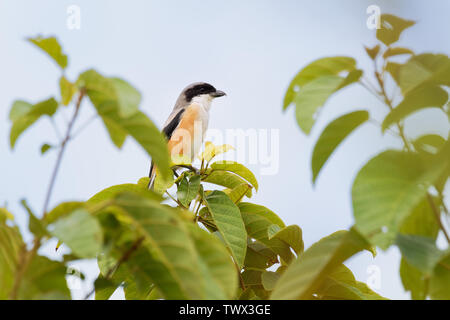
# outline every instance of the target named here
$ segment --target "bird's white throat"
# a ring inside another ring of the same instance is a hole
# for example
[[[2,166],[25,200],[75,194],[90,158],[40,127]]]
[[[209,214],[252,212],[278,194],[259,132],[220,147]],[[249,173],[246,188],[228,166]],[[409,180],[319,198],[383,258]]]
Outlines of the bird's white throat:
[[[193,103],[196,103],[203,107],[206,111],[209,111],[213,98],[211,95],[207,94],[203,94],[201,95],[195,96],[192,100]]]

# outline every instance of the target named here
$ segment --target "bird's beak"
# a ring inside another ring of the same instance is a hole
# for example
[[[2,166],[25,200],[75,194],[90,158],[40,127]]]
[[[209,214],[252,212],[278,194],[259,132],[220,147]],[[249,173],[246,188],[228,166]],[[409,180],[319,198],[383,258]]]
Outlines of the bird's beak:
[[[226,94],[225,92],[218,90],[214,91],[216,92],[211,93],[211,96],[215,98],[225,96]]]

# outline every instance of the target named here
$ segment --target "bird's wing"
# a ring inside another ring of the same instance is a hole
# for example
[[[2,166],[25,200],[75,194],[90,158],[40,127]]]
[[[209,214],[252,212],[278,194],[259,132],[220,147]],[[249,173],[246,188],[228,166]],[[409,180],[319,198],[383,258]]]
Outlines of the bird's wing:
[[[173,112],[169,117],[162,131],[165,135],[169,141],[173,133],[178,126],[181,120],[181,118],[186,109],[182,108],[181,110],[177,110],[177,112]]]

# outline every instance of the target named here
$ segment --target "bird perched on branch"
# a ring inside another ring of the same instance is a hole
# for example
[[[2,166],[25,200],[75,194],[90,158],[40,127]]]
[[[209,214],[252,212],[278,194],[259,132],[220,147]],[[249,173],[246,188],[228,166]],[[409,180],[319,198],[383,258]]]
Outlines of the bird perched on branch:
[[[222,91],[218,90],[208,83],[198,82],[190,85],[183,90],[177,100],[173,109],[162,130],[168,141],[168,147],[172,160],[177,159],[187,159],[192,162],[200,150],[208,125],[210,108],[213,99],[227,95]],[[155,181],[156,173],[156,168],[152,160],[149,176],[150,178],[148,188],[152,189]]]

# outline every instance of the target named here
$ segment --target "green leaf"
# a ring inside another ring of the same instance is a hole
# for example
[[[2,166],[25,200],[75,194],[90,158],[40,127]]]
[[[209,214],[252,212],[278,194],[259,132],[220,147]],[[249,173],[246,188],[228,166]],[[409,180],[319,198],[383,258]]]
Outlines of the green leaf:
[[[386,63],[385,69],[391,76],[397,84],[400,84],[400,70],[402,66],[402,64],[397,63],[389,61],[389,62]]]
[[[128,193],[123,193],[116,196],[115,205],[121,208],[131,220],[131,223],[144,238],[143,249],[135,253],[129,263],[130,267],[136,264],[153,282],[166,299],[203,299],[205,293],[203,280],[200,269],[200,262],[194,242],[189,233],[186,226],[173,209],[151,200]]]
[[[232,189],[227,189],[223,190],[235,204],[239,203],[242,199],[252,188],[253,187],[249,184],[245,183],[239,185]]]
[[[246,184],[246,181],[237,175],[233,173],[227,171],[219,170],[212,170],[211,168],[206,171],[206,176],[202,177],[202,181],[226,187],[226,188],[233,189],[243,184]],[[250,188],[245,195],[250,198],[253,195]]]
[[[171,173],[170,166],[170,159],[166,140],[164,136],[148,117],[144,113],[137,111],[135,105],[140,98],[139,93],[128,84],[122,80],[107,78],[101,75],[94,70],[89,70],[81,74],[77,82],[79,86],[86,88],[87,94],[104,122],[112,139],[116,146],[121,147],[126,135],[132,136],[152,158],[161,173],[164,177],[169,177]],[[123,118],[123,114],[129,115]]]
[[[300,71],[291,82],[287,90],[284,98],[283,109],[284,111],[293,102],[299,89],[309,82],[319,77],[337,75],[343,71],[352,71],[356,67],[356,62],[353,58],[337,56],[338,57],[326,57],[314,61]]]
[[[405,29],[410,27],[416,23],[410,20],[406,20],[393,15],[387,14],[382,14],[380,18],[381,20],[381,28],[377,30],[376,35],[377,39],[384,43],[386,46],[390,46],[393,43],[399,40],[401,34]]]
[[[380,300],[385,299],[373,291],[363,283],[355,280],[354,276],[350,270],[342,264],[330,273],[324,281],[318,290],[317,295],[321,300]]]
[[[258,183],[254,175],[248,168],[241,164],[233,161],[219,161],[214,163],[210,166],[212,170],[216,171],[217,170],[228,171],[234,173],[248,181],[255,189],[257,192],[258,188]]]
[[[43,237],[48,235],[48,234],[45,223],[40,220],[36,217],[27,203],[24,199],[20,201],[22,205],[26,210],[29,216],[29,230],[37,237]]]
[[[0,300],[5,300],[10,298],[10,293],[14,284],[15,275],[19,262],[20,251],[25,247],[18,227],[11,227],[7,225],[4,220],[0,219]]]
[[[5,208],[4,207],[0,207],[0,224],[6,222],[4,221],[9,220],[13,221],[14,219],[14,215]]]
[[[71,102],[74,95],[77,91],[77,87],[64,76],[62,76],[59,82],[61,99],[61,103],[66,106]]]
[[[299,92],[298,92],[293,100],[296,106],[296,117],[298,124],[304,133],[309,134],[316,120],[320,110],[331,95],[336,92],[343,82],[345,80],[339,76],[333,75],[328,76],[324,76],[316,78],[303,86]]]
[[[280,274],[270,271],[264,271],[263,273],[262,271],[261,278],[262,284],[265,290],[270,291],[272,291],[275,287],[276,284],[280,277]]]
[[[430,294],[431,298],[439,300],[450,300],[450,254],[448,253],[441,258],[434,270],[433,275],[430,280]]]
[[[188,207],[191,202],[197,195],[199,191],[200,187],[200,177],[199,175],[195,175],[188,178],[188,177],[184,176],[180,183],[178,187],[177,193],[177,197],[180,202],[186,207]]]
[[[331,122],[323,131],[314,148],[312,159],[313,182],[314,184],[320,171],[330,156],[343,140],[359,126],[369,119],[369,113],[366,111],[356,111],[342,116]]]
[[[33,107],[33,105],[25,101],[19,100],[15,100],[10,110],[9,117],[9,119],[13,122],[17,120],[28,113]]]
[[[267,220],[270,225],[274,224],[279,226],[281,229],[285,228],[285,224],[284,223],[279,216],[269,209],[261,205],[246,202],[242,202],[238,204],[239,210],[240,208],[241,213],[249,214],[253,214],[262,217],[266,220]]]
[[[302,237],[302,230],[299,226],[295,225],[290,225],[278,231],[274,234],[273,235],[269,235],[269,240],[276,238],[281,240],[290,246],[296,252],[297,256],[303,253],[304,247],[304,245]]]
[[[121,117],[129,117],[137,112],[141,101],[141,96],[139,92],[132,86],[127,82],[119,78],[111,78],[111,80],[116,92],[119,109],[119,113]]]
[[[373,48],[364,47],[367,53],[372,60],[375,60],[379,53],[380,49],[380,45],[376,44]]]
[[[244,221],[248,236],[255,239],[263,244],[279,255],[285,263],[289,263],[294,257],[288,245],[283,241],[277,238],[273,239],[269,239],[269,230],[274,224],[279,226],[279,227],[284,229],[285,225],[277,215],[265,207],[249,203],[241,202],[238,206],[241,212],[243,221]]]
[[[69,202],[64,202],[58,205],[49,212],[46,214],[45,219],[46,224],[50,224],[54,222],[60,218],[64,216],[66,216],[71,213],[77,209],[85,207],[85,203],[84,202],[76,201],[73,201]]]
[[[410,264],[402,257],[400,265],[400,274],[402,283],[406,291],[410,291],[412,299],[417,300],[423,300],[427,298],[428,292],[428,283],[425,278],[424,274],[419,270]]]
[[[97,193],[85,202],[89,206],[91,206],[101,202],[115,198],[119,193],[128,192],[134,193],[147,198],[158,201],[163,200],[160,196],[150,190],[148,190],[146,185],[134,184],[129,183],[125,184],[115,185],[102,190]]]
[[[386,249],[393,242],[398,229],[404,220],[423,199],[429,186],[440,176],[445,164],[442,160],[437,159],[426,167],[418,154],[391,150],[382,153],[370,160],[359,172],[354,182],[352,190],[353,208],[355,220],[355,227],[374,244]]]
[[[199,156],[199,159],[208,162],[214,158],[216,156],[220,154],[225,153],[229,151],[235,149],[230,145],[224,144],[219,146],[215,146],[212,142],[208,141],[205,144],[204,152]]]
[[[399,47],[390,47],[384,52],[383,57],[385,59],[389,57],[394,56],[408,54],[413,55],[414,53],[413,51],[407,48]]]
[[[206,292],[206,299],[231,299],[234,297],[238,284],[238,279],[237,272],[228,252],[222,242],[215,236],[207,232],[192,224],[189,224],[188,227],[195,244],[201,262],[204,266],[203,276],[205,277]]]
[[[18,292],[18,300],[53,300],[70,299],[70,292],[67,286],[65,276],[67,275],[66,268],[63,263],[51,260],[45,257],[37,255],[33,258],[22,279],[21,285]]]
[[[94,258],[101,250],[103,243],[103,233],[100,225],[96,218],[91,215],[90,213],[83,209],[78,209],[68,215],[57,220],[53,225],[53,229],[50,233],[63,242],[72,249],[73,253],[82,258]]]
[[[439,230],[439,226],[436,221],[433,210],[430,205],[427,199],[423,199],[410,213],[403,221],[398,231],[403,234],[417,235],[420,236],[429,237],[436,240]],[[437,199],[434,200],[438,203]]]
[[[434,239],[426,237],[413,235],[406,235],[398,234],[396,240],[396,244],[402,253],[402,257],[412,266],[413,266],[422,272],[427,276],[431,275],[437,263],[442,257],[442,252],[436,247]]]
[[[13,105],[12,109],[10,113],[10,118],[14,119],[13,122],[10,133],[10,145],[12,149],[14,148],[17,138],[30,126],[38,120],[41,116],[46,115],[52,116],[57,110],[58,104],[54,98],[49,99],[41,102],[34,105],[31,108],[25,107],[25,103],[16,101]]]
[[[442,148],[446,141],[444,138],[439,135],[433,134],[428,134],[422,136],[418,138],[414,141],[412,142],[415,149],[419,152],[431,154],[435,154]]]
[[[385,118],[382,124],[382,130],[384,131],[392,125],[403,120],[404,118],[413,113],[423,109],[433,107],[441,108],[448,102],[448,96],[447,92],[438,86],[430,85],[423,85],[409,92],[404,98]]]
[[[45,38],[40,36],[33,38],[26,39],[31,42],[45,52],[63,69],[67,68],[68,60],[68,56],[63,53],[60,45],[55,37],[51,37]]]
[[[369,247],[368,243],[354,230],[348,231],[338,231],[322,239],[314,244],[292,263],[283,274],[277,283],[270,299],[279,300],[304,299],[310,299],[312,295],[319,287],[327,276],[331,273],[346,260],[355,254]]]
[[[46,153],[49,150],[53,148],[53,146],[46,143],[42,145],[41,148],[41,153],[42,155]]]
[[[239,209],[225,193],[221,191],[216,190],[212,192],[205,198],[206,204],[217,227],[227,246],[231,251],[234,261],[241,269],[245,259],[247,244],[247,234],[243,220]]]
[[[405,95],[411,90],[421,85],[441,85],[450,86],[450,60],[446,55],[425,53],[423,54],[413,56],[403,65],[399,68],[398,81],[403,95]]]

